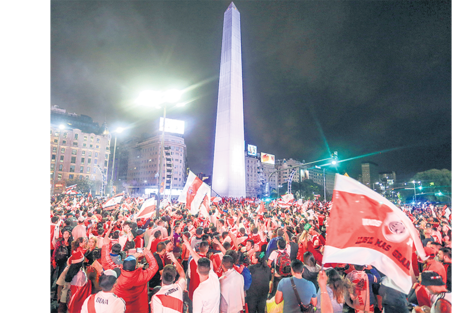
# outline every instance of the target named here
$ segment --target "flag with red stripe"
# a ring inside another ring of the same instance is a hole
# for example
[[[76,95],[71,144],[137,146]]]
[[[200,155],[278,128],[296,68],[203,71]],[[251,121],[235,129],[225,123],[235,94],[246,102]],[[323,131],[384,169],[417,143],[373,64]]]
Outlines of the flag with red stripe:
[[[206,195],[210,196],[210,187],[206,184],[202,182],[202,180],[197,177],[194,173],[190,171],[189,175],[184,188],[178,199],[178,201],[182,203],[186,203],[186,207],[192,215],[197,215],[199,211],[199,207],[200,207]]]
[[[114,196],[104,203],[102,208],[105,210],[111,210],[115,208],[115,207],[119,205],[122,199],[124,194],[122,193]]]
[[[156,205],[155,203],[155,199],[153,198],[149,198],[142,204],[141,208],[138,213],[134,216],[134,219],[141,218],[150,218],[155,212]]]
[[[374,266],[392,280],[389,286],[406,294],[410,291],[412,285],[411,274],[411,267],[413,248],[414,243],[419,255],[424,260],[426,256],[420,238],[409,218],[399,209],[388,200],[372,190],[351,178],[336,174],[333,198],[333,205],[331,209],[323,258],[323,263],[332,263],[369,264]]]

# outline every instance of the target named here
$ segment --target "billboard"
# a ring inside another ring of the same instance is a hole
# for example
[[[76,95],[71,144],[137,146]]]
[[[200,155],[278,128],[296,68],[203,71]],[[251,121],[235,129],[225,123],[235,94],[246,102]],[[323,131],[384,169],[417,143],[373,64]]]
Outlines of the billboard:
[[[261,152],[261,161],[262,163],[266,163],[270,164],[275,165],[275,156],[273,155]]]
[[[176,120],[167,118],[165,120],[165,132],[181,134],[184,134],[184,121],[180,120]],[[163,129],[163,117],[160,117],[159,130],[160,131],[164,130]]]
[[[256,156],[257,154],[257,147],[253,145],[248,144],[247,149],[247,154],[251,156]]]
[[[301,177],[301,181],[303,181],[307,179],[309,179],[309,171],[305,169],[301,169],[300,172]]]

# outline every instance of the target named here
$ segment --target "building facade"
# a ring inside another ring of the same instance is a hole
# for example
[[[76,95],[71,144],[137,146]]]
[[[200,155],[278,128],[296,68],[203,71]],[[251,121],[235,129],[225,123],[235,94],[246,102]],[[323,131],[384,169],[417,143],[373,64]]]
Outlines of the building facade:
[[[361,166],[362,170],[362,183],[368,187],[372,189],[374,189],[374,184],[379,181],[378,166],[376,163],[370,162],[362,162]]]
[[[146,194],[153,194],[157,193],[157,189],[160,154],[161,148],[160,143],[161,141],[160,136],[155,135],[151,137],[143,139],[135,144],[128,152],[127,187],[127,191],[131,194],[137,195]],[[186,147],[183,135],[171,134],[165,133],[165,153],[163,166],[164,180],[162,183],[164,186],[164,194],[178,195],[183,189],[186,179]]]
[[[69,114],[63,109],[54,106],[51,112],[50,147],[50,152],[51,192],[54,194],[62,193],[72,180],[76,179],[81,180],[91,180],[97,182],[96,186],[102,185],[107,179],[110,154],[110,141],[111,137],[105,126],[107,125],[100,126],[92,121],[90,117],[77,115],[73,113]],[[96,188],[92,193],[98,194],[102,188]]]

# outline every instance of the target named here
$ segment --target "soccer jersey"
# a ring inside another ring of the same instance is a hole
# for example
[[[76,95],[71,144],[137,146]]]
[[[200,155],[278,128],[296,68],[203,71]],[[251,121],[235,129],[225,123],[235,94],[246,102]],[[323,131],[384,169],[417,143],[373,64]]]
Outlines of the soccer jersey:
[[[180,278],[176,283],[169,285],[162,285],[161,289],[151,297],[151,313],[170,313],[183,312],[183,293],[186,287],[186,281],[184,278]]]
[[[93,306],[96,313],[124,313],[126,309],[125,302],[122,298],[118,297],[112,292],[105,292],[101,291],[96,294],[89,296],[84,302],[81,309],[81,313],[92,313],[88,309],[89,303],[88,303],[91,297],[94,297],[94,302],[89,304]]]

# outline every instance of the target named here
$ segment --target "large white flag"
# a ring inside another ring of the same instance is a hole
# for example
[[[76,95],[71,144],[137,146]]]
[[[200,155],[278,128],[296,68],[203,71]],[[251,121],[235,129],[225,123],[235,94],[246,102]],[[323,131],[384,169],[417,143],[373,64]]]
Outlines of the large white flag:
[[[103,205],[103,209],[106,210],[111,210],[115,208],[120,203],[122,199],[124,194],[122,193],[117,195],[116,195],[111,198]]]
[[[323,259],[323,263],[346,263],[362,265],[369,264],[374,266],[391,280],[388,286],[408,295],[412,285],[412,278],[411,280],[413,244],[416,248],[419,256],[424,260],[426,256],[419,235],[409,218],[399,209],[388,200],[364,185],[349,177],[336,174],[332,209],[331,207]]]

